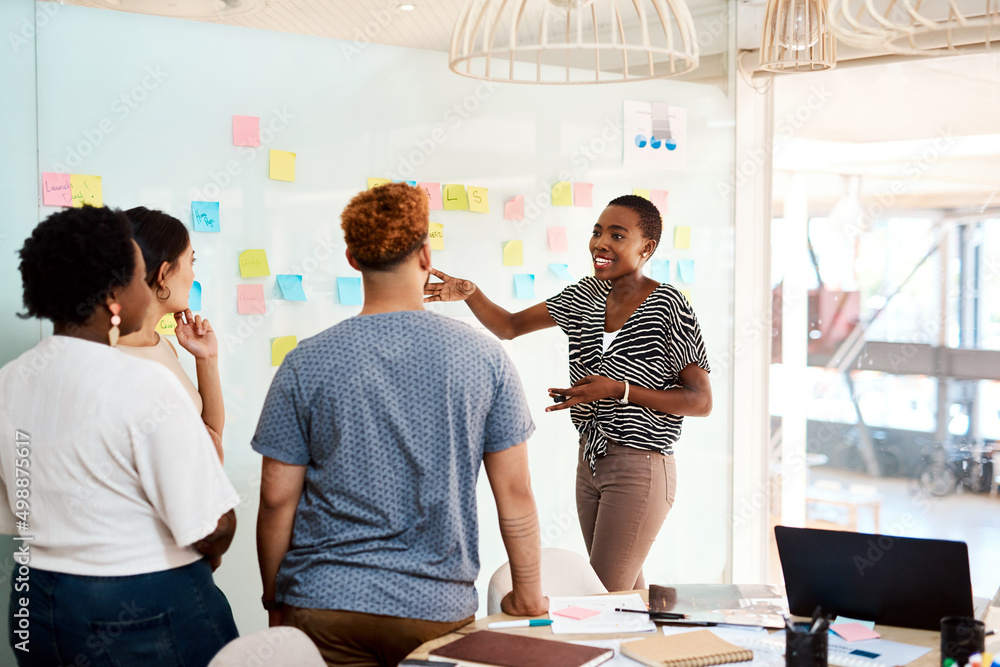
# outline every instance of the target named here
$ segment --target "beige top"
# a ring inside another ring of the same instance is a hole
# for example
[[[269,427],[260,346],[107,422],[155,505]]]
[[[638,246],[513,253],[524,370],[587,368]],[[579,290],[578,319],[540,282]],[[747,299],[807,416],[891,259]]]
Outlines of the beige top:
[[[186,392],[191,396],[198,414],[202,414],[203,406],[203,401],[196,387],[179,363],[176,351],[166,337],[158,334],[158,343],[153,346],[146,346],[138,347],[123,345],[118,345],[117,349],[124,351],[132,356],[157,362],[165,367],[177,376]]]

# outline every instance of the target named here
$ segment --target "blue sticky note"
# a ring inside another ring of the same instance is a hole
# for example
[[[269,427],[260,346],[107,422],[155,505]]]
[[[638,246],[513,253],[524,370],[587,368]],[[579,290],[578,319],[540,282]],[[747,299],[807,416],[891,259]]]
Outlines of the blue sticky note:
[[[569,272],[567,264],[552,263],[548,265],[552,271],[561,279],[570,282],[574,282],[574,278]]]
[[[670,260],[655,260],[655,259],[651,261],[651,277],[652,279],[662,283],[670,283]]]
[[[689,283],[695,283],[694,270],[694,260],[678,260],[678,274],[680,282]]]
[[[361,277],[338,277],[337,280],[338,293],[341,305],[363,305],[362,288]]]
[[[405,183],[411,186],[412,187],[416,187],[417,183],[416,181],[410,180],[398,180],[392,182],[401,183]]]
[[[515,295],[518,300],[531,300],[535,299],[534,283],[534,274],[514,274]]]
[[[202,308],[202,287],[198,281],[193,281],[191,289],[189,293],[188,306],[192,311],[200,311]]]
[[[218,202],[191,201],[192,212],[193,230],[199,232],[221,232],[220,219],[220,207]]]
[[[302,275],[277,275],[276,280],[284,300],[299,301],[305,301],[307,300],[302,287]]]

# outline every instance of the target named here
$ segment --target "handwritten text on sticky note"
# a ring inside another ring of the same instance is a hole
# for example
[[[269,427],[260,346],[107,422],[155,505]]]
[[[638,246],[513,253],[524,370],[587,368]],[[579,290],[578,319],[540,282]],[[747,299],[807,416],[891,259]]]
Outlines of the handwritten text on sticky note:
[[[81,207],[84,205],[90,205],[96,207],[103,207],[102,176],[71,174],[70,178],[73,207]]]
[[[263,285],[257,284],[250,285],[237,285],[238,314],[245,314],[266,313],[266,306],[263,288]]]
[[[220,202],[191,201],[191,208],[193,227],[194,231],[201,232],[221,232],[220,219]]]
[[[239,257],[239,263],[241,275],[243,278],[266,276],[270,275],[265,250],[261,249],[250,249],[242,252]]]
[[[469,206],[465,186],[460,184],[446,184],[443,188],[443,204],[445,210],[468,210]]]
[[[429,210],[439,210],[443,209],[443,206],[440,183],[425,182],[417,184],[419,185],[417,186],[427,192],[429,200]]]
[[[175,336],[175,330],[177,325],[175,317],[173,313],[166,313],[157,324],[154,330],[161,335],[171,336]]]
[[[282,274],[276,276],[276,280],[283,299],[290,301],[307,301],[303,288],[302,283],[302,276],[297,274]]]
[[[71,180],[71,174],[53,173],[46,172],[42,174],[43,205],[47,206],[58,206],[69,207],[73,206]]]
[[[489,213],[488,196],[488,188],[469,186],[468,190],[469,206],[470,210],[474,212]]]
[[[443,224],[431,222],[429,225],[429,233],[430,245],[432,250],[444,250],[444,228]]]

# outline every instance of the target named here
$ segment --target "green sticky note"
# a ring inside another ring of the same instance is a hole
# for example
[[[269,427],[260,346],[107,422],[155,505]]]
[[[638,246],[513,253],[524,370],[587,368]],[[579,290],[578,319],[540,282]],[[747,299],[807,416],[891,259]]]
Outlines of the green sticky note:
[[[443,190],[443,204],[445,210],[469,210],[469,204],[466,192],[465,186],[460,184],[445,184]]]

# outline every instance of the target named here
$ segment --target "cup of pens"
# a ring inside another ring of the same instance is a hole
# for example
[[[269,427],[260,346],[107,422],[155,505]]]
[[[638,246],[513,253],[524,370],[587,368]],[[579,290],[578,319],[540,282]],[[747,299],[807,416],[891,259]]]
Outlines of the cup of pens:
[[[985,637],[986,635],[984,623],[974,618],[958,616],[949,616],[941,619],[941,653],[942,667],[962,667],[966,665],[978,667],[990,667],[989,657],[984,664]]]
[[[792,623],[786,619],[785,638],[786,636],[785,659],[786,667],[827,667],[828,661],[828,638],[829,620],[825,617],[818,617],[810,622]]]

